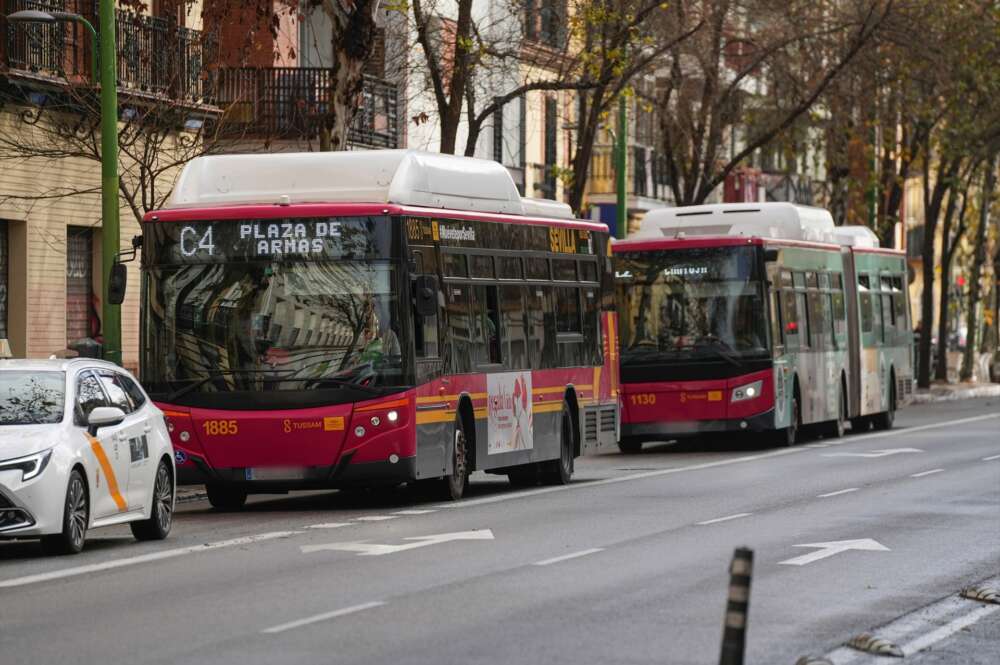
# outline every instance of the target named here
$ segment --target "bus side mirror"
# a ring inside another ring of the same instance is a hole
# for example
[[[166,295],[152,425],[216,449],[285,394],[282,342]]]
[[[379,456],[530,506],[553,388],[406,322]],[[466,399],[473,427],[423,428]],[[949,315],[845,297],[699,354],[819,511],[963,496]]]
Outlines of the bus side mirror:
[[[127,285],[127,269],[124,264],[116,262],[112,265],[109,278],[108,291],[108,303],[114,305],[121,305],[124,299]]]
[[[427,275],[417,276],[414,282],[414,289],[415,309],[417,314],[424,318],[436,316],[438,307],[437,296],[437,283],[435,277]]]

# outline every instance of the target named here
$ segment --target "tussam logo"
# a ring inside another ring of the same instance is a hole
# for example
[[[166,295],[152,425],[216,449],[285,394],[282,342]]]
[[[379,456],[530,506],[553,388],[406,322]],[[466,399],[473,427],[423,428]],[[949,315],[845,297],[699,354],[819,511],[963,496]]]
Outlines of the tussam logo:
[[[451,227],[446,227],[442,226],[440,229],[440,239],[445,240],[470,241],[475,241],[476,236],[474,228],[468,227],[459,228]]]

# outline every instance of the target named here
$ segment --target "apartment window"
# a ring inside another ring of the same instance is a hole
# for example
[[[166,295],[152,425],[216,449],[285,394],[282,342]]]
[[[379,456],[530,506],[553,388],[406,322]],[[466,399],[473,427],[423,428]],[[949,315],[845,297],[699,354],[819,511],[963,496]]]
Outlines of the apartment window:
[[[66,314],[67,346],[81,339],[96,336],[98,332],[98,323],[93,291],[93,229],[69,226],[67,230]]]
[[[7,325],[9,270],[9,243],[7,222],[0,220],[0,339],[4,339],[8,338]]]
[[[504,139],[504,122],[503,124],[504,105],[500,105],[493,113],[493,159],[502,164],[504,163],[503,147]]]
[[[554,199],[556,194],[556,178],[553,169],[558,163],[557,149],[558,119],[556,99],[547,97],[544,103],[544,156],[543,193],[545,198]]]

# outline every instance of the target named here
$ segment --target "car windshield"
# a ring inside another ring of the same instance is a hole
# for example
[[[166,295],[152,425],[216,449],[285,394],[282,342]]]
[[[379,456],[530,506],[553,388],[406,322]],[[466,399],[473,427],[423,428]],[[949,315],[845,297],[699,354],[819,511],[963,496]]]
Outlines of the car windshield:
[[[64,413],[65,395],[65,376],[64,372],[46,371],[0,371],[0,426],[11,425],[55,424],[61,421]]]
[[[645,365],[653,362],[707,358],[736,363],[743,357],[758,357],[768,352],[764,303],[755,247],[715,247],[627,253],[616,258],[616,274],[622,346],[622,365]]]

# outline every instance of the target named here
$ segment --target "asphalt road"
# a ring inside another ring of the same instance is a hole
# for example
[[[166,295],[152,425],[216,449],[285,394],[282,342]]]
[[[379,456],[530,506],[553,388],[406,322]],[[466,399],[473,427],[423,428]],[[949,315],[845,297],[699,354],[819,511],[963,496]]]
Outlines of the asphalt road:
[[[914,662],[1000,662],[1000,641],[962,638],[962,626],[974,636],[994,634],[999,612],[964,626],[970,607],[948,599],[965,586],[1000,575],[1000,401],[982,399],[914,407],[899,414],[896,429],[768,451],[733,441],[706,451],[673,445],[650,446],[639,456],[608,454],[579,459],[574,483],[566,487],[513,491],[500,477],[476,477],[469,499],[452,505],[430,502],[405,489],[375,493],[318,493],[254,498],[244,513],[221,515],[200,501],[180,507],[171,537],[163,543],[136,544],[123,528],[92,532],[83,555],[47,559],[32,542],[0,543],[0,663],[327,663],[460,664],[497,663],[717,663],[732,549],[743,545],[755,550],[746,663],[790,664],[804,654],[830,654],[835,662],[879,662],[853,651],[846,658],[837,647],[858,633],[883,627],[901,643],[919,645],[934,629],[942,636],[929,651],[906,657]],[[943,599],[950,603],[948,616],[925,609]],[[946,648],[948,661],[928,660],[934,648]],[[833,552],[841,540],[863,548]]]

